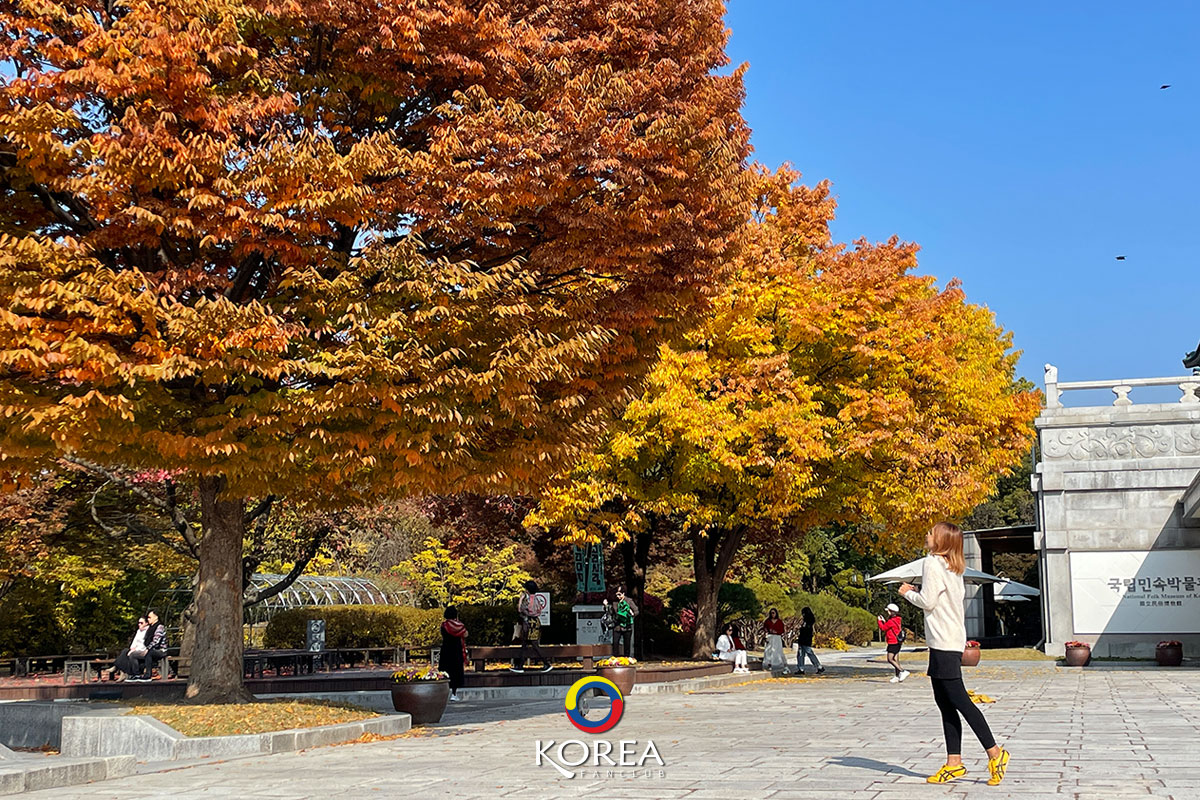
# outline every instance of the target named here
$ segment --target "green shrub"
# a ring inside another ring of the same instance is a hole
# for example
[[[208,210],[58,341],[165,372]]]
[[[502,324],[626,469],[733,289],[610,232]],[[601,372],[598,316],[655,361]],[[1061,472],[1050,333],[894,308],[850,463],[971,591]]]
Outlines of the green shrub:
[[[791,589],[781,584],[764,581],[758,578],[750,578],[745,585],[753,591],[761,607],[764,618],[771,608],[777,609],[780,617],[786,619],[797,615],[799,609],[794,607]]]
[[[385,605],[340,605],[305,607],[283,611],[270,620],[263,637],[263,646],[272,649],[302,648],[305,644],[307,620],[323,618],[326,622],[326,647],[333,649],[349,647],[424,646],[440,644],[440,626],[444,617],[442,609],[424,609]],[[459,606],[459,617],[468,628],[468,645],[493,646],[510,644],[517,617],[515,603],[489,606]],[[551,625],[543,627],[541,641],[550,644],[569,644],[575,641],[575,620],[570,604],[551,604]]]
[[[518,618],[515,603],[496,605],[466,605],[458,607],[459,616],[468,629],[468,645],[495,646],[512,644],[514,628]],[[551,625],[541,627],[541,641],[548,644],[575,644],[575,618],[570,603],[551,603]]]
[[[407,646],[427,646],[440,643],[439,628],[443,617],[441,609],[422,609],[385,605],[338,605],[334,606],[312,606],[286,610],[276,615],[269,623],[263,637],[264,646],[268,648],[301,648],[305,646],[307,621],[311,619],[324,619],[326,623],[326,647],[333,649],[351,647]]]
[[[812,610],[816,618],[815,633],[818,637],[839,638],[850,644],[861,645],[869,643],[876,629],[876,618],[869,611],[851,607],[838,598],[831,595],[821,594],[796,593],[791,596],[799,618],[800,610],[807,606]]]

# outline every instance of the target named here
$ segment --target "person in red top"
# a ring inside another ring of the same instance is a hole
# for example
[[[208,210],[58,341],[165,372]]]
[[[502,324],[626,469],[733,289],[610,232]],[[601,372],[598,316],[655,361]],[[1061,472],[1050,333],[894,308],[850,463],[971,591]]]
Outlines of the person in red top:
[[[896,674],[891,678],[890,683],[902,682],[911,674],[900,667],[898,658],[901,650],[902,632],[902,621],[899,608],[896,604],[888,604],[886,608],[888,615],[886,619],[882,616],[877,616],[877,624],[879,629],[884,632],[887,645],[887,661],[893,668]]]
[[[769,671],[787,670],[787,660],[783,648],[783,636],[785,632],[785,626],[776,608],[771,608],[768,616],[763,625],[763,630],[766,635],[766,641],[762,664],[763,669]]]

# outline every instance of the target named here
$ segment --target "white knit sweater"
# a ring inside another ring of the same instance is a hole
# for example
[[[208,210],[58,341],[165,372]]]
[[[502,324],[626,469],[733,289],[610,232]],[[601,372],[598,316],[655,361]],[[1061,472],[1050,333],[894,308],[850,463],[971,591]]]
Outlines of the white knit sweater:
[[[946,561],[941,557],[930,554],[923,561],[921,589],[908,592],[904,597],[914,605],[924,610],[926,642],[931,649],[956,652],[962,652],[966,646],[966,638],[964,616],[964,588],[963,577],[949,570]]]

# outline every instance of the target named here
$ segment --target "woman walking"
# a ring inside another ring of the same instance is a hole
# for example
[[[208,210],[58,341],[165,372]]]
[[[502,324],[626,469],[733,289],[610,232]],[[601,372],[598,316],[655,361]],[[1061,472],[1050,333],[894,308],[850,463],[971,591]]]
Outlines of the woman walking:
[[[801,624],[798,630],[796,643],[797,649],[797,661],[796,674],[802,675],[806,674],[803,668],[806,659],[810,659],[816,668],[817,674],[822,674],[825,670],[819,661],[813,647],[813,641],[815,625],[815,616],[810,607],[803,607],[801,614]]]
[[[886,648],[886,659],[896,672],[889,682],[896,683],[904,681],[911,674],[906,670],[902,670],[899,664],[899,654],[901,650],[902,630],[902,621],[898,605],[889,604],[885,607],[888,614],[887,620],[882,616],[877,616],[877,627],[885,634]]]
[[[441,626],[442,642],[439,658],[439,670],[448,673],[451,692],[449,700],[457,702],[461,700],[457,693],[459,689],[463,687],[465,680],[464,674],[467,657],[467,648],[466,644],[467,630],[464,624],[459,620],[457,608],[449,605],[444,612],[444,621]]]
[[[997,745],[983,716],[966,691],[961,674],[961,657],[966,645],[964,614],[964,585],[962,576],[965,569],[962,530],[957,525],[942,522],[935,525],[926,536],[925,544],[929,553],[923,563],[921,590],[906,583],[898,589],[904,598],[924,611],[926,638],[929,648],[929,673],[936,703],[941,713],[947,751],[946,764],[926,780],[930,783],[947,783],[967,775],[961,759],[962,719],[966,720],[988,754],[989,785],[999,785],[1004,778],[1009,759],[1009,752]]]
[[[762,664],[763,670],[772,671],[787,670],[787,662],[783,647],[784,624],[776,608],[771,608],[768,617],[763,624],[766,641]]]

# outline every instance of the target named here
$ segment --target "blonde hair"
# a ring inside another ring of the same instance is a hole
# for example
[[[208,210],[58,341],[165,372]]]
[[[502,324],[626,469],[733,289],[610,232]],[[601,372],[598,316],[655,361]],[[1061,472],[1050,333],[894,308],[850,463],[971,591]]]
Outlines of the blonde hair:
[[[948,522],[939,522],[933,526],[931,533],[933,538],[931,553],[944,557],[950,571],[960,575],[965,572],[965,560],[963,550],[963,532],[959,526]]]

